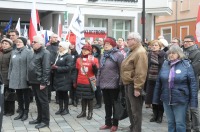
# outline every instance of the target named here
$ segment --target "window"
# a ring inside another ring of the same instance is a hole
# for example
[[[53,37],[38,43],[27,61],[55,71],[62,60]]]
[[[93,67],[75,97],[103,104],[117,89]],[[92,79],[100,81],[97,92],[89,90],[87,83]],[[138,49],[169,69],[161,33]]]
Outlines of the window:
[[[182,40],[183,42],[184,37],[188,35],[189,35],[189,26],[188,25],[186,26],[181,26],[180,29],[180,40]]]
[[[89,25],[87,26],[92,27],[103,27],[107,28],[107,19],[91,18],[89,18],[88,21]]]
[[[161,29],[162,35],[162,37],[163,35],[165,39],[169,42],[171,42],[172,35],[172,31],[171,27],[166,27]]]
[[[124,38],[125,40],[128,36],[129,31],[130,33],[130,28],[131,26],[130,25],[131,21],[129,20],[113,20],[113,27],[112,34],[113,32],[113,37],[117,39],[120,37]]]
[[[190,0],[182,0],[181,3],[181,11],[189,11],[190,9]]]

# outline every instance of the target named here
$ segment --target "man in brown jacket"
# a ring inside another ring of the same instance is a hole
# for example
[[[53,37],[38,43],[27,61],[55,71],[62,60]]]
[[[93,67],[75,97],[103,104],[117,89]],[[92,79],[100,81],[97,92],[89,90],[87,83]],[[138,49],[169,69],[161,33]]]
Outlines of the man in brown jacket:
[[[142,92],[143,86],[145,82],[147,74],[148,64],[147,54],[141,43],[141,37],[139,33],[131,32],[128,36],[127,43],[128,46],[131,52],[127,53],[127,56],[123,61],[121,65],[121,78],[124,85],[125,89],[126,100],[128,113],[131,125],[130,128],[131,132],[141,132],[142,120],[142,109],[143,101]]]

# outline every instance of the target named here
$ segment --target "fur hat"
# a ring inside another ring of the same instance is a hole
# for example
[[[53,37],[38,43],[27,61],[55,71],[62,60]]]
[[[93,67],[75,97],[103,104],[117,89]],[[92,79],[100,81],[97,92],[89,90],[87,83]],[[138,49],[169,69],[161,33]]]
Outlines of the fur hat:
[[[109,44],[113,46],[111,47],[116,47],[117,43],[116,45],[116,40],[115,39],[111,37],[107,37],[104,41],[104,45],[106,42],[111,43]]]
[[[72,44],[68,41],[62,41],[58,44],[66,50],[67,53],[69,50],[69,46]]]
[[[86,44],[81,48],[84,49],[88,50],[92,52],[92,46],[90,44]]]
[[[12,45],[13,47],[13,43],[12,40],[7,38],[3,38],[1,41],[2,44],[4,40],[5,41],[9,43],[11,47]]]
[[[27,39],[23,37],[19,37],[16,39],[20,39],[23,43],[25,47],[27,43]]]

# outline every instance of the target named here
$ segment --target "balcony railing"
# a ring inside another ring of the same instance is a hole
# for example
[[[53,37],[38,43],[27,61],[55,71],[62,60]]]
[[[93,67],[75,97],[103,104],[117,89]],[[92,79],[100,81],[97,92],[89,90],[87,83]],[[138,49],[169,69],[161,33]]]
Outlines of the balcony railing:
[[[96,1],[102,2],[100,1],[104,2],[102,1],[115,2],[130,2],[137,3],[139,1],[137,0],[87,0],[90,2],[98,2]]]

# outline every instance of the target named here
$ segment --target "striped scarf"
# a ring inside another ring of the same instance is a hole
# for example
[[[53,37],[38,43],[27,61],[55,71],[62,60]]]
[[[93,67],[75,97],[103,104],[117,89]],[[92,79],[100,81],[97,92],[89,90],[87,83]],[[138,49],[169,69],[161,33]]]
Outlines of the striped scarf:
[[[153,52],[151,53],[150,64],[148,78],[148,80],[156,80],[158,75],[159,66],[158,57],[158,52]]]

